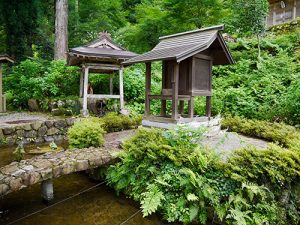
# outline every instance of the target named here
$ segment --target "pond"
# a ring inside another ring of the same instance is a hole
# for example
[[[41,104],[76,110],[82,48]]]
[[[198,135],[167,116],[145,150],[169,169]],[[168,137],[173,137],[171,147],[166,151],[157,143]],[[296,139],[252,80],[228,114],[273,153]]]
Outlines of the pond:
[[[119,225],[132,215],[139,210],[139,205],[127,198],[123,195],[117,196],[115,192],[104,184],[87,192],[56,205],[13,224],[36,225],[75,225],[79,224],[90,225]],[[41,202],[41,195],[40,185],[37,184],[17,192],[11,193],[0,200],[0,224],[9,224],[18,219],[43,208],[48,207]],[[77,173],[61,177],[54,180],[54,190],[55,200],[51,203],[53,204],[96,185],[98,183],[88,178],[85,173]],[[141,212],[138,214],[124,224],[129,225],[159,225],[168,224],[161,221],[158,215],[154,215],[143,219]]]

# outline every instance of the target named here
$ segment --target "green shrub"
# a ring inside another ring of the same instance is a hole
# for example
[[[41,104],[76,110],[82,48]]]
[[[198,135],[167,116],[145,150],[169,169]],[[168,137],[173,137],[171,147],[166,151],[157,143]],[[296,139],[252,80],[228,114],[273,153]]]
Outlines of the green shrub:
[[[279,196],[272,193],[262,178],[261,171],[271,182],[273,175],[272,171],[277,173],[278,178],[284,177],[286,173],[290,174],[284,178],[290,183],[300,173],[296,169],[300,166],[295,164],[298,159],[292,152],[286,154],[279,166],[273,169],[272,165],[269,161],[274,155],[271,150],[260,155],[258,149],[251,149],[254,155],[261,156],[257,163],[252,166],[251,161],[253,157],[246,161],[248,156],[245,156],[245,164],[238,160],[238,153],[230,158],[228,163],[221,160],[213,150],[208,149],[201,144],[197,144],[203,133],[203,130],[189,130],[185,127],[165,131],[154,129],[140,129],[136,135],[124,143],[124,150],[120,155],[121,161],[108,169],[107,178],[110,184],[114,186],[117,191],[122,191],[129,195],[135,200],[140,202],[144,217],[158,211],[169,222],[181,221],[186,224],[193,222],[205,224],[210,220],[221,221],[227,224],[286,224],[287,220],[292,224],[298,224],[297,211],[287,210],[293,217],[282,218],[278,213],[281,208],[279,204]],[[263,164],[265,159],[270,164]],[[255,166],[261,165],[258,170]],[[293,206],[292,201],[287,202]],[[275,158],[280,162],[280,157]],[[255,176],[251,176],[252,170]],[[245,179],[236,179],[241,177]]]
[[[103,123],[103,128],[104,128],[106,132],[115,132],[124,130],[133,129],[137,128],[141,123],[142,117],[139,115],[130,117],[130,116],[119,115],[118,113],[108,113],[108,114],[101,118],[101,119]]]
[[[103,136],[105,132],[103,128],[103,123],[101,119],[94,117],[90,117],[88,118],[80,119],[75,121],[74,125],[68,130],[69,145],[73,148],[85,148],[93,146],[94,147],[98,147],[103,145],[104,143],[104,138]]]
[[[299,145],[300,141],[300,130],[292,126],[287,125],[283,123],[273,123],[265,121],[255,120],[244,119],[240,117],[236,116],[232,117],[233,116],[226,116],[222,121],[222,128],[227,130],[227,128],[231,131],[241,133],[249,136],[261,138],[274,142],[278,143],[286,147],[294,147],[295,145]]]

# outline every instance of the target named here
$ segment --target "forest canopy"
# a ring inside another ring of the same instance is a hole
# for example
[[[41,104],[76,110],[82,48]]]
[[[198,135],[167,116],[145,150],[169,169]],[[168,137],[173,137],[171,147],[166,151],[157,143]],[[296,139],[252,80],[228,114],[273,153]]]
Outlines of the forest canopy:
[[[217,24],[224,23],[230,33],[238,33],[239,29],[237,21],[243,17],[239,16],[237,7],[244,4],[243,0],[234,1],[216,0],[105,0],[68,0],[68,12],[69,16],[68,23],[69,48],[75,47],[88,42],[96,38],[101,31],[107,31],[111,33],[113,37],[124,46],[139,53],[150,50],[157,42],[159,36],[175,33]],[[44,59],[53,59],[55,32],[55,1],[46,0],[42,1],[36,0],[0,0],[0,11],[2,16],[0,20],[0,52],[8,54],[19,60],[34,56]],[[267,10],[268,1],[264,0],[257,0],[252,4],[248,4],[250,10],[261,13]],[[239,35],[247,34],[247,30],[243,30]],[[265,6],[262,10],[260,6]],[[251,23],[249,27],[253,27]]]

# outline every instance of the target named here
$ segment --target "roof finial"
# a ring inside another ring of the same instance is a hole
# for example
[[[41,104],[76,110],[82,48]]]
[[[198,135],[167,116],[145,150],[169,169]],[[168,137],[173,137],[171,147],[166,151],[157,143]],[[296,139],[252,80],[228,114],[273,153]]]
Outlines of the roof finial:
[[[106,38],[111,40],[111,34],[106,31],[103,31],[99,33],[99,38],[101,39]]]

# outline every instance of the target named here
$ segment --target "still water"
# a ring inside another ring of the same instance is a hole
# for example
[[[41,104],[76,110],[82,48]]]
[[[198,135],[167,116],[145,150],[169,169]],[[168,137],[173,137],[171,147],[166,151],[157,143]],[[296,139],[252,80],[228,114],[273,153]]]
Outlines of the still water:
[[[34,225],[119,225],[132,215],[139,210],[139,205],[127,198],[123,195],[117,196],[115,192],[104,184],[98,187],[45,210],[13,224]],[[0,199],[0,225],[9,224],[18,219],[43,208],[48,207],[41,202],[40,194],[41,192],[39,183],[32,186],[10,194]],[[82,191],[97,184],[98,183],[92,180],[84,173],[77,173],[61,177],[54,180],[54,191],[55,199],[52,203],[58,202],[66,198]],[[167,223],[162,222],[157,215],[143,219],[141,212],[123,225],[162,225]]]

